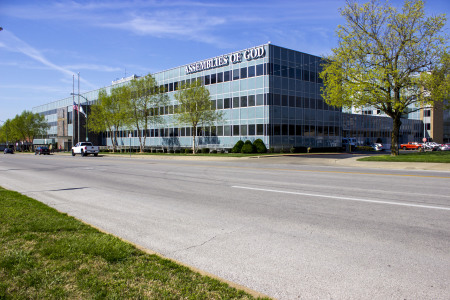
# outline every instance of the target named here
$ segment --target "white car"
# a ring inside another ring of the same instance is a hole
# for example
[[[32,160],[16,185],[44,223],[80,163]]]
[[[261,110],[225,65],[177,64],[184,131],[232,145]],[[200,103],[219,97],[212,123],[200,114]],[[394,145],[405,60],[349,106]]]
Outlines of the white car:
[[[443,144],[438,148],[442,151],[450,151],[450,144]]]
[[[384,150],[383,145],[380,143],[374,143],[376,144],[372,144],[371,147],[376,151],[380,151]]]

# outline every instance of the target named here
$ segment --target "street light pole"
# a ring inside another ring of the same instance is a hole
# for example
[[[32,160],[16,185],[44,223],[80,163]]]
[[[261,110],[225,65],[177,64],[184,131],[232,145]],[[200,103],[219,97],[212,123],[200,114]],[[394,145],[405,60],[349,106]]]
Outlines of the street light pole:
[[[87,109],[88,111],[87,107],[89,104],[89,100],[84,96],[78,93],[71,93],[72,96],[78,96],[78,98],[81,97],[86,101],[86,110],[85,114],[86,122],[85,126],[86,128],[86,141],[88,141],[88,134],[87,123],[88,119],[87,116]]]
[[[78,111],[77,109],[78,117],[78,142],[80,142],[80,96],[79,98],[80,92],[80,74],[78,71]]]

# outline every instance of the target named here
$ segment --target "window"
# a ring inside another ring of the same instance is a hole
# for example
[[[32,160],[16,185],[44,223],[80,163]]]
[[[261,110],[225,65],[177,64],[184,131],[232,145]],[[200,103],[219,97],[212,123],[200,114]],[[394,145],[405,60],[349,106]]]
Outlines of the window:
[[[240,133],[242,136],[246,136],[247,134],[247,125],[241,125],[240,128]]]
[[[239,80],[240,76],[240,69],[237,69],[233,70],[233,80]]]
[[[257,135],[263,135],[264,133],[264,125],[262,124],[257,124]]]
[[[203,78],[205,78],[205,85],[209,85],[210,83],[210,75],[207,75]]]
[[[224,108],[223,105],[223,99],[217,99],[217,109],[223,109]]]
[[[247,107],[247,96],[241,96],[241,102],[240,104],[242,104],[239,106],[243,107]]]
[[[255,66],[249,66],[248,69],[248,77],[250,78],[255,76]]]
[[[288,96],[286,95],[282,95],[282,106],[288,106],[289,102],[288,104]]]
[[[240,73],[240,78],[242,79],[247,78],[247,68],[245,67],[243,68],[241,68]]]
[[[229,125],[225,125],[224,128],[224,136],[231,136],[231,126]]]
[[[284,77],[288,77],[288,67],[286,66],[281,66],[281,76]]]
[[[263,94],[259,94],[257,95],[256,96],[256,105],[263,105],[264,103],[264,96]]]
[[[431,110],[424,110],[424,117],[430,117],[431,115]]]
[[[295,107],[296,105],[295,100],[295,96],[289,96],[289,106],[291,107]]]
[[[256,76],[260,76],[264,75],[264,65],[262,64],[260,64],[256,66]]]
[[[241,126],[237,125],[233,125],[233,136],[239,136],[239,127]]]
[[[217,126],[216,128],[217,136],[223,136],[224,134],[223,126]]]
[[[216,84],[216,77],[217,79],[216,74],[211,74],[210,83],[212,84]]]
[[[274,124],[273,127],[273,131],[274,129],[273,135],[280,135],[281,131],[280,133],[281,129],[279,124]]]
[[[223,73],[221,72],[217,74],[217,83],[222,83],[224,80]]]
[[[255,134],[255,126],[254,124],[250,124],[249,126],[248,124],[248,135],[254,136]]]
[[[223,76],[223,78],[224,76],[223,81],[226,82],[230,81],[230,71],[226,71],[222,74],[224,74]]]
[[[223,108],[226,109],[232,108],[231,107],[231,98],[225,98],[224,100],[224,104]]]
[[[295,69],[293,68],[289,68],[288,70],[288,74],[289,78],[294,79],[295,79]]]
[[[233,108],[239,108],[239,104],[240,100],[239,97],[233,97]]]
[[[248,106],[255,106],[255,95],[249,95],[248,98]]]

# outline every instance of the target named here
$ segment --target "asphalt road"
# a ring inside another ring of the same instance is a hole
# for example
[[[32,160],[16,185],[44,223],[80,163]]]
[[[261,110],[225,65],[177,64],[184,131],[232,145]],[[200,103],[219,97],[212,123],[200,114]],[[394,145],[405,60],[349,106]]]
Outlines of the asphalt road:
[[[16,155],[0,155],[0,185],[27,195],[113,234],[174,259],[275,298],[290,299],[450,299],[450,171],[394,170],[340,167],[308,162],[296,163],[296,157],[277,161],[269,158],[260,160],[240,159],[225,161],[181,161],[129,158]]]

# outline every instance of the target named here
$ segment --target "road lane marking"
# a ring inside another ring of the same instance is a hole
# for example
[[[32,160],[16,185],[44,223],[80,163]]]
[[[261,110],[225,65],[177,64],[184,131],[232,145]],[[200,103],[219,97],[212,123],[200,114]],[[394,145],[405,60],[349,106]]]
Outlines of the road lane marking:
[[[244,189],[261,191],[287,194],[317,197],[335,199],[339,200],[354,201],[370,203],[383,204],[413,207],[432,209],[445,210],[450,211],[450,208],[444,207],[424,205],[409,203],[393,202],[389,201],[373,200],[364,199],[347,197],[333,196],[327,195],[315,194],[296,192],[284,191],[280,190],[266,189],[249,187],[237,186],[232,186],[232,188]]]

